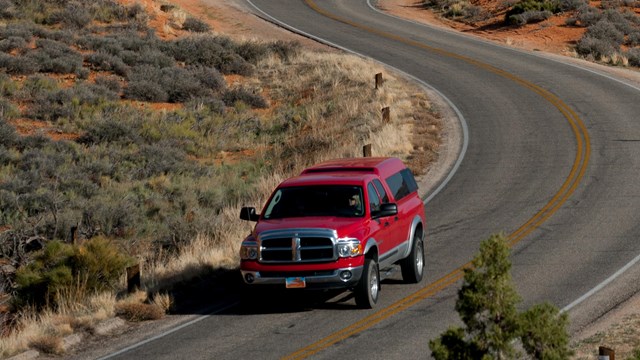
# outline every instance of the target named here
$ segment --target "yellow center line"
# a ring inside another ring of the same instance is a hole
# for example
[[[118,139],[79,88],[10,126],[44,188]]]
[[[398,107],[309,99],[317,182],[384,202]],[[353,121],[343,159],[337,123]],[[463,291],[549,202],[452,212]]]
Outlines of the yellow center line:
[[[409,39],[348,20],[337,16],[321,8],[312,0],[305,0],[306,4],[319,14],[334,20],[377,35],[392,40],[466,62],[515,82],[539,95],[557,108],[569,123],[576,140],[576,155],[570,172],[561,187],[548,203],[526,222],[515,231],[508,236],[508,244],[512,247],[550,218],[567,200],[574,192],[585,174],[590,157],[591,149],[589,134],[583,122],[574,110],[557,97],[548,91],[534,84],[496,67],[465,56],[437,48]],[[365,330],[427,298],[431,297],[460,280],[464,274],[464,269],[472,265],[468,262],[441,278],[412,294],[370,315],[355,323],[285,357],[282,359],[305,359],[337,343]]]

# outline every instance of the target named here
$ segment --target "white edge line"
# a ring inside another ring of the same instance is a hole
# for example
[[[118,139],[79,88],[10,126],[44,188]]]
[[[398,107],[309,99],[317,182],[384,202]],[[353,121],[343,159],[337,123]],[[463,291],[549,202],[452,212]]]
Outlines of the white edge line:
[[[636,264],[640,261],[640,254],[636,257],[619,270],[608,278],[586,293],[562,309],[561,312],[567,312],[587,299],[599,291],[612,282],[630,268]]]
[[[151,342],[171,334],[189,326],[193,325],[215,314],[219,313],[228,309],[238,304],[238,301],[237,301],[221,308],[216,309],[208,314],[199,317],[195,319],[157,335],[132,345],[110,354],[100,358],[97,360],[104,360],[112,358],[144,345]]]
[[[371,58],[360,53],[298,29],[287,24],[277,19],[263,11],[250,0],[244,0],[248,3],[262,15],[271,21],[291,31],[322,43],[356,55],[360,57],[369,59],[385,66],[417,82],[426,88],[440,96],[453,110],[456,114],[461,126],[463,135],[462,147],[455,163],[445,178],[439,185],[424,201],[425,204],[430,201],[445,188],[458,170],[464,158],[468,148],[469,140],[469,131],[467,123],[463,115],[453,102],[438,90],[429,84],[422,80],[397,68],[378,60]]]
[[[583,70],[629,87],[640,92],[640,88],[633,85],[622,80],[595,70],[584,67],[580,65],[567,62],[537,53],[525,51],[520,49],[508,47],[497,43],[480,39],[482,42],[503,48],[534,56],[551,61]],[[608,278],[566,306],[560,310],[564,313],[569,311],[589,298],[615,280],[640,261],[640,254]],[[367,4],[372,10],[381,14],[401,20],[408,21],[417,25],[431,29],[448,32],[464,36],[464,35],[457,32],[446,29],[437,28],[430,25],[407,19],[402,18],[385,12],[372,5],[371,0],[367,0]]]

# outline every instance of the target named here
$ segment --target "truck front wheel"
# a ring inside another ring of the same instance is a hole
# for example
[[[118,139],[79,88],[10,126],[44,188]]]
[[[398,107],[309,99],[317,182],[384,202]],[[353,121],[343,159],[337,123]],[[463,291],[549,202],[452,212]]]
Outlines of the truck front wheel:
[[[363,275],[355,289],[355,297],[356,305],[361,308],[370,309],[374,307],[378,300],[380,288],[380,280],[377,262],[373,259],[365,259]]]

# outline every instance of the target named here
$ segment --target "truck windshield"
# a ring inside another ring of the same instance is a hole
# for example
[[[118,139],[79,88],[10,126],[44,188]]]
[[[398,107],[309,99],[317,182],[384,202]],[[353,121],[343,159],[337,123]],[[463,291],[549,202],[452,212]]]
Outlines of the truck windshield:
[[[276,219],[294,217],[327,216],[348,217],[359,217],[364,216],[363,195],[362,187],[357,186],[314,186],[292,187],[282,188],[277,190],[269,202],[263,215],[264,219]]]

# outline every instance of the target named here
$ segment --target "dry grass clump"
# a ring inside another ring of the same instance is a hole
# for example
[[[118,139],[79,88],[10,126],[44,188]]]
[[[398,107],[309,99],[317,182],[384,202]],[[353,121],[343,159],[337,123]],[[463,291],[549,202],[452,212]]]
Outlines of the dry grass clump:
[[[159,299],[158,302],[149,302],[148,294],[142,290],[133,294],[127,298],[117,303],[115,307],[116,314],[126,320],[136,322],[150,320],[157,320],[162,318],[170,305],[170,300],[164,299]],[[167,308],[162,308],[167,305]]]

